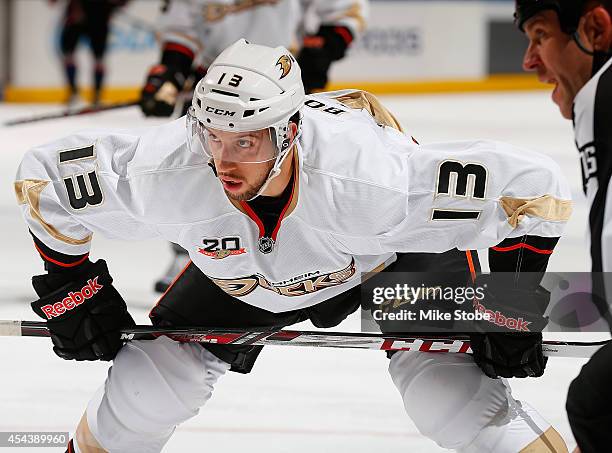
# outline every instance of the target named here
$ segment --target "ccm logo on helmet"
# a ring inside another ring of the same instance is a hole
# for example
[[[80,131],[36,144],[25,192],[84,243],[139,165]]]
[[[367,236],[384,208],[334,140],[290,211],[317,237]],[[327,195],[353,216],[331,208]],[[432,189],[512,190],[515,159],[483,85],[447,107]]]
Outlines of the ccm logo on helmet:
[[[205,110],[206,110],[206,112],[212,113],[221,116],[228,116],[232,117],[234,116],[236,112],[234,111],[230,111],[209,106],[207,106]]]
[[[94,279],[89,279],[87,283],[80,291],[74,292],[69,292],[67,297],[60,302],[46,305],[40,308],[49,320],[75,308],[98,293],[98,292],[104,286],[98,283],[98,279],[97,275]]]

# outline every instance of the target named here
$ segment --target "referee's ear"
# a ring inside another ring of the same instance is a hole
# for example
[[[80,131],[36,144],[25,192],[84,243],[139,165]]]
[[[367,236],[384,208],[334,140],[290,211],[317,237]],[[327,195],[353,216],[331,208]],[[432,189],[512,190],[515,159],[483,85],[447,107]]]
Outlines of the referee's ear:
[[[608,52],[612,47],[612,15],[603,5],[599,5],[586,13],[582,18],[583,24],[582,30],[591,45],[590,47],[595,51]]]

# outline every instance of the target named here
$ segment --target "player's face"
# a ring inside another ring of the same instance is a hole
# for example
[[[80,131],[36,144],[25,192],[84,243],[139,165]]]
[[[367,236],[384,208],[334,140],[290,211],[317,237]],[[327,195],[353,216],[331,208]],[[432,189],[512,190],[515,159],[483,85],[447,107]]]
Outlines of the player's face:
[[[540,81],[555,85],[552,94],[552,99],[559,107],[564,118],[571,119],[574,99],[578,92],[591,77],[592,58],[580,50],[570,35],[564,33],[561,29],[557,14],[551,9],[540,13],[528,20],[524,25],[525,32],[529,40],[529,45],[523,58],[523,68],[527,71],[536,71]]]
[[[232,156],[242,152],[247,155],[254,152],[264,154],[272,157],[275,153],[268,129],[243,133],[237,133],[208,129],[209,137],[209,144],[213,153],[213,158],[219,179],[227,196],[238,201],[251,199],[257,194],[265,182],[274,164],[274,159],[256,163],[250,162],[239,162],[234,157],[225,159],[224,155]]]

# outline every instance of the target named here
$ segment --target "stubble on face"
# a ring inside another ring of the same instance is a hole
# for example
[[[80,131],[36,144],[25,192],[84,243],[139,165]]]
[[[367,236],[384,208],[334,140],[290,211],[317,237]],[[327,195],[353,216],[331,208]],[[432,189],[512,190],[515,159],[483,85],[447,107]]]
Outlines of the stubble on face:
[[[247,201],[256,196],[266,182],[270,173],[270,172],[274,165],[274,161],[255,164],[244,164],[240,165],[246,170],[243,172],[236,171],[232,172],[218,172],[219,177],[225,176],[226,177],[241,180],[245,186],[245,188],[239,192],[230,192],[224,188],[224,191],[227,197],[236,201]]]

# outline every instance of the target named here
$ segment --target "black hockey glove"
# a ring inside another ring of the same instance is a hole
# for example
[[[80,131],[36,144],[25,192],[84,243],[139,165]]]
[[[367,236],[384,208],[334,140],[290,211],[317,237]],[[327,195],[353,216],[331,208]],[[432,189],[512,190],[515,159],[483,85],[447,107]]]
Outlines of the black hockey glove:
[[[99,260],[95,263],[88,262],[80,266],[77,273],[51,273],[32,277],[33,286],[40,299],[31,304],[34,312],[47,321],[47,325],[54,345],[53,350],[59,357],[69,360],[112,360],[123,344],[118,330],[135,325],[124,301],[112,284],[112,280],[104,260]]]
[[[301,69],[301,73],[306,93],[310,93],[314,90],[320,90],[325,88],[328,80],[328,73],[331,63],[344,57],[346,50],[353,39],[351,32],[346,27],[336,26],[322,25],[316,35],[309,35],[304,38],[303,46],[297,59],[299,65]]]
[[[470,337],[474,360],[487,376],[492,378],[505,377],[538,377],[543,375],[547,360],[542,351],[542,330],[549,320],[543,316],[550,299],[550,293],[540,286],[520,287],[509,281],[512,274],[492,274],[479,276],[476,281],[476,287],[484,288],[485,298],[475,303],[477,309],[490,315],[490,321],[476,321],[476,329],[481,332],[470,333]]]
[[[187,76],[191,68],[194,57],[192,50],[178,43],[170,42],[166,42],[163,49],[160,64],[152,67],[149,71],[145,85],[142,90],[141,95],[141,108],[145,116],[171,116],[175,108],[179,93],[183,90]]]
[[[172,115],[177,101],[178,95],[182,89],[185,81],[185,77],[181,71],[174,67],[169,67],[161,64],[153,67],[149,71],[145,85],[141,92],[141,96],[140,107],[145,116],[168,117]]]

